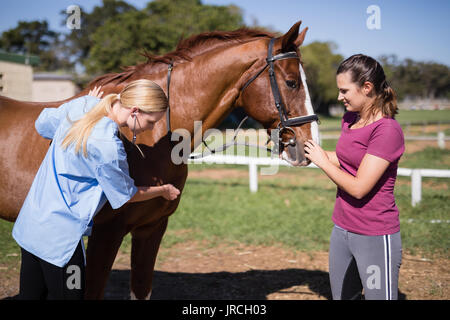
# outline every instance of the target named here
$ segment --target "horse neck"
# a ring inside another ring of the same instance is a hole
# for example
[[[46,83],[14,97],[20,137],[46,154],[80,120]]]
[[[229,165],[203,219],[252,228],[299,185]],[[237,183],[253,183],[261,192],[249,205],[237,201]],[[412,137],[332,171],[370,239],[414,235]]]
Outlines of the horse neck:
[[[196,135],[202,134],[209,129],[218,126],[232,110],[236,100],[239,96],[242,83],[241,79],[244,73],[258,60],[257,56],[242,54],[244,50],[252,50],[248,42],[201,55],[188,62],[174,66],[170,88],[170,119],[172,131],[179,129],[187,130],[191,138],[191,149],[193,150],[202,139]],[[165,135],[166,125],[165,120],[161,125],[160,136]],[[199,125],[201,121],[201,131]]]

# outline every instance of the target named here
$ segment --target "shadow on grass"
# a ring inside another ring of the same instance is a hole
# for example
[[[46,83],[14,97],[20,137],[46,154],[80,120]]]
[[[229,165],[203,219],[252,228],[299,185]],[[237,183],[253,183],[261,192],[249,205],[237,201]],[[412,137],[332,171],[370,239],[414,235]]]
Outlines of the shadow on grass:
[[[290,287],[307,285],[314,293],[306,292],[306,294],[317,295],[330,299],[330,294],[328,273],[318,270],[286,269],[284,270],[254,270],[243,272],[234,272],[190,273],[155,271],[151,300],[266,300],[268,295],[275,292],[281,292],[286,294],[295,293]],[[112,270],[105,292],[105,299],[129,299],[129,284],[130,270]]]
[[[331,300],[331,292],[329,282],[329,273],[318,270],[288,269],[282,270],[254,270],[243,272],[234,272],[190,273],[154,271],[154,276],[151,300],[266,300],[268,295],[276,292],[280,295],[286,294],[286,300],[290,294],[311,295],[313,300],[317,296]],[[129,282],[130,270],[112,270],[105,292],[105,299],[125,300],[130,298]],[[293,289],[294,286],[307,286],[309,290],[298,291]],[[405,300],[406,296],[399,291],[399,299]]]
[[[286,301],[291,294],[311,295],[311,299],[316,299],[317,296],[330,300],[331,296],[328,273],[318,270],[290,269],[283,270],[254,270],[243,272],[234,272],[190,273],[155,271],[154,276],[151,300],[266,300],[268,295],[276,292],[280,295],[286,294]],[[112,270],[105,291],[104,300],[130,300],[129,282],[130,276],[130,270]],[[307,286],[309,290],[300,291],[293,286]],[[406,300],[406,295],[399,291],[399,300]],[[5,298],[5,300],[17,300],[18,296]]]

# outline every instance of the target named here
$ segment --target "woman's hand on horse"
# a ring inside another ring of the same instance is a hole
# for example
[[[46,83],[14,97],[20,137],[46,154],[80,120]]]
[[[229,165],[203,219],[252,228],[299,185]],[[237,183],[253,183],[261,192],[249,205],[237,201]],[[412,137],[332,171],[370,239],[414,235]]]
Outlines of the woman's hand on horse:
[[[101,98],[104,92],[103,91],[99,91],[101,90],[101,86],[97,87],[96,85],[94,88],[89,91],[88,95],[99,98]]]
[[[312,140],[307,140],[304,145],[305,157],[312,161],[315,164],[319,167],[321,167],[329,161],[328,155],[326,153],[316,142]]]
[[[174,200],[177,198],[180,193],[180,191],[175,187],[171,184],[167,184],[165,185],[164,186],[164,191],[162,196],[167,200]]]

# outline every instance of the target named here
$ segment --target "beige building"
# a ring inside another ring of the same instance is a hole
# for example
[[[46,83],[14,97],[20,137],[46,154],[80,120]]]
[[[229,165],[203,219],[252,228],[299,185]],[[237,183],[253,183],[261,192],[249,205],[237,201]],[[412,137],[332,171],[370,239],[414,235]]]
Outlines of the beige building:
[[[79,92],[78,88],[74,82],[72,76],[68,75],[55,74],[43,73],[37,73],[33,75],[32,90],[32,101],[40,102],[51,101],[56,101],[63,100],[69,98],[73,96]]]
[[[39,102],[64,100],[73,96],[80,91],[74,82],[72,76],[59,74],[47,73],[39,73],[33,74],[33,66],[39,65],[39,58],[36,56],[30,56],[8,53],[0,50],[0,95],[19,100],[26,101],[34,101]]]
[[[33,56],[29,57],[22,55],[6,53],[7,52],[0,51],[0,95],[16,99],[28,101],[32,101],[32,92],[33,72],[32,65],[36,65],[39,61],[38,57]]]

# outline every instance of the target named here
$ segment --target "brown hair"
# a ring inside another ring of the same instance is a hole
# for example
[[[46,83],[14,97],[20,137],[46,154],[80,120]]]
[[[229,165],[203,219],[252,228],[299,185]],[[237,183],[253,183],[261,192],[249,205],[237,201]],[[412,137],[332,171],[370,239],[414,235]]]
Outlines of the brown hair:
[[[349,57],[340,64],[337,70],[337,75],[349,71],[351,75],[352,81],[362,87],[366,81],[373,83],[376,96],[374,104],[368,108],[371,115],[375,115],[380,110],[383,116],[394,118],[398,111],[396,96],[395,92],[386,80],[385,74],[383,69],[379,62],[368,56],[361,54],[357,54]]]

